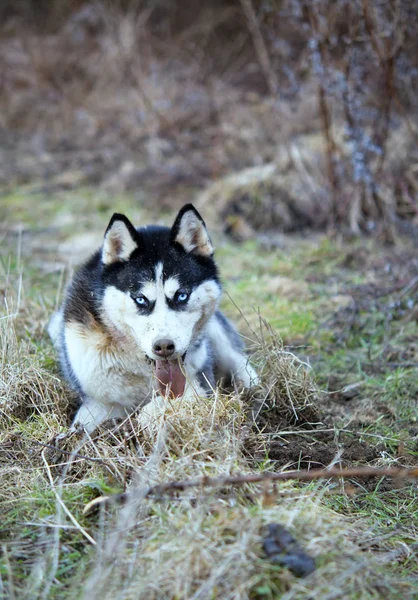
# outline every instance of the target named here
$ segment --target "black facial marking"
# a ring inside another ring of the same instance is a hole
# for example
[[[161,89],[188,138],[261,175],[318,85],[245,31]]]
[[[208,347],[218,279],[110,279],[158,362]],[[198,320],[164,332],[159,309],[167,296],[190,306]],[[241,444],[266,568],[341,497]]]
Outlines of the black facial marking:
[[[189,289],[180,288],[174,295],[172,299],[166,297],[166,302],[169,308],[176,311],[182,311],[187,309],[187,307],[191,292],[191,290]]]
[[[147,315],[151,314],[155,306],[155,301],[151,301],[145,296],[141,294],[130,294],[137,308],[138,313],[142,315]]]
[[[158,263],[163,263],[163,282],[172,277],[176,277],[179,282],[179,290],[190,294],[192,290],[206,280],[211,279],[218,281],[218,273],[213,257],[205,257],[186,253],[180,245],[172,242],[172,232],[169,228],[152,226],[138,230],[137,239],[138,247],[132,254],[128,262],[122,263],[116,263],[103,267],[103,279],[106,285],[113,285],[122,291],[126,291],[133,295],[141,292],[141,286],[150,281],[155,281],[155,269]],[[182,303],[178,301],[178,296],[176,300],[172,299],[173,305],[180,307]]]
[[[138,245],[127,262],[116,262],[106,265],[101,262],[101,250],[97,251],[77,272],[70,287],[64,307],[65,320],[85,321],[87,313],[91,313],[97,321],[101,323],[102,300],[107,286],[113,286],[123,292],[127,293],[133,298],[141,294],[141,289],[144,284],[155,280],[155,268],[158,263],[163,263],[163,282],[173,276],[179,280],[179,291],[190,293],[204,281],[211,280],[219,282],[217,267],[212,257],[196,255],[185,252],[181,245],[174,242],[174,228],[151,226],[132,231],[133,227],[124,215],[114,215],[109,226],[118,218],[124,221]],[[187,303],[175,302],[174,298],[166,301],[175,310],[186,310]],[[180,211],[179,215],[190,209],[186,206]],[[137,310],[141,310],[137,304]]]

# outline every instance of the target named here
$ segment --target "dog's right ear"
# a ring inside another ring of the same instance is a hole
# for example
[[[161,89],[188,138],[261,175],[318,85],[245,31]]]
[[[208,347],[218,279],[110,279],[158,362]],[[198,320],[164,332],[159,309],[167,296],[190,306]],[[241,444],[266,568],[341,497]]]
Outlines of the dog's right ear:
[[[134,250],[138,247],[137,242],[137,231],[126,216],[121,214],[115,213],[111,219],[105,233],[102,251],[102,260],[103,264],[108,265],[118,262],[127,261]]]

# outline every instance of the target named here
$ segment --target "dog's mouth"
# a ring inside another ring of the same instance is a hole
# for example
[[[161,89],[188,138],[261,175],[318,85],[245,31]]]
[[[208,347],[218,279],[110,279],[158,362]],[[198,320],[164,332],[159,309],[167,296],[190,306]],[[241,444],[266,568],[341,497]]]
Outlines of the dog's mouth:
[[[186,352],[182,357],[173,360],[161,359],[154,360],[155,368],[155,373],[159,388],[160,393],[164,396],[168,395],[169,397],[176,398],[181,397],[184,393],[186,381],[184,366],[184,361],[186,356]]]

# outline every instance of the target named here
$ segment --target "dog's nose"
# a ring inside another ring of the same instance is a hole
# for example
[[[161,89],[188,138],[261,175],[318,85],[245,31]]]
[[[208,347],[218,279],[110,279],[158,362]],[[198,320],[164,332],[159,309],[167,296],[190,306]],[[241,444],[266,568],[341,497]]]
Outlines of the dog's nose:
[[[169,339],[158,339],[153,344],[153,352],[158,356],[163,358],[167,358],[174,354],[175,349],[175,345],[173,341]]]

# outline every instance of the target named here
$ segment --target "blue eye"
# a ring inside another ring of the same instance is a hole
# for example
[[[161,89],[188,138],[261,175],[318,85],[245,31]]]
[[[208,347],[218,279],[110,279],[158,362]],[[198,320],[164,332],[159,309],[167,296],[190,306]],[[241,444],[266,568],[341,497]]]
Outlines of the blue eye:
[[[145,296],[141,295],[135,298],[134,299],[137,304],[142,307],[148,306],[148,300]]]
[[[177,303],[184,303],[188,300],[190,295],[188,293],[184,292],[177,292],[175,299]]]

